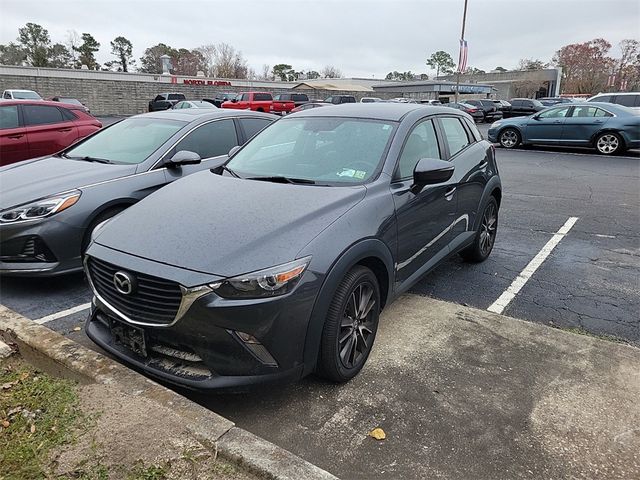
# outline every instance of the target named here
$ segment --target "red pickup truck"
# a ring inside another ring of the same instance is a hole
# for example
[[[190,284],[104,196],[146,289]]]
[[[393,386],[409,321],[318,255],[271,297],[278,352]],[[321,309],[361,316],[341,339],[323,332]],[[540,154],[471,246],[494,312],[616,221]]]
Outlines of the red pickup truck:
[[[273,100],[272,94],[268,92],[241,92],[233,99],[222,103],[222,108],[249,110],[263,112],[271,112],[272,108]]]

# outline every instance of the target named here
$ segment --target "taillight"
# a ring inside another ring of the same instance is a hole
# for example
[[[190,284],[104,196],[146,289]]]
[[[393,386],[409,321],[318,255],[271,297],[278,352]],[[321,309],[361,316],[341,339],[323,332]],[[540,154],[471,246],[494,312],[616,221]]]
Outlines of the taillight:
[[[478,109],[470,109],[468,110],[470,113],[474,113],[478,111]]]

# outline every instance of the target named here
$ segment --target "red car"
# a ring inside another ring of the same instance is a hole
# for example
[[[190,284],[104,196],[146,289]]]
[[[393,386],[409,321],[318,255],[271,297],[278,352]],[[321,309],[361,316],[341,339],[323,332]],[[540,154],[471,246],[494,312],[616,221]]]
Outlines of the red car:
[[[269,113],[272,110],[273,100],[272,94],[268,92],[240,92],[233,100],[222,102],[222,108],[240,109],[256,111]]]
[[[0,167],[9,164],[23,160],[53,154],[67,147],[78,140],[100,129],[103,125],[96,118],[85,112],[83,106],[48,101],[8,100],[0,102]]]

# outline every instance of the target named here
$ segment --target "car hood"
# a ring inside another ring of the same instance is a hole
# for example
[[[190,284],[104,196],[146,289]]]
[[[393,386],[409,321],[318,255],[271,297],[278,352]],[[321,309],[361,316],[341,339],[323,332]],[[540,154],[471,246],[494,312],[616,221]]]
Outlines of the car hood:
[[[295,259],[298,252],[333,222],[364,198],[366,187],[331,187],[285,184],[241,179],[213,174],[207,170],[189,176],[173,183],[156,192],[111,220],[95,237],[96,243],[126,253],[165,264],[224,277],[239,275],[288,262]]]
[[[0,198],[0,210],[35,200],[47,196],[135,173],[136,165],[114,165],[67,159],[59,157],[44,157],[13,164],[0,168],[0,183],[2,191]]]

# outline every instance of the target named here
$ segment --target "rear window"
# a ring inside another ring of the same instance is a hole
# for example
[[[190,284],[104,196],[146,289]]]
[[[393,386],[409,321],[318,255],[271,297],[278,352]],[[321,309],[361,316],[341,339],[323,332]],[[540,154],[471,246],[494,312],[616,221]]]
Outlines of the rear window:
[[[30,126],[47,124],[60,123],[67,120],[63,119],[63,115],[57,107],[40,105],[23,105],[23,113],[25,117],[25,124]]]
[[[351,96],[345,96],[347,97],[343,97],[342,100],[343,103],[356,103],[355,97]]]
[[[169,94],[168,97],[169,100],[185,100],[186,97],[182,94]]]
[[[633,107],[638,105],[638,100],[640,97],[639,95],[618,95],[615,97],[615,101],[614,103],[625,106],[629,107]]]
[[[255,93],[254,96],[254,101],[268,101],[272,100],[272,95],[268,93]]]
[[[19,127],[18,113],[18,109],[17,105],[13,105],[9,106],[4,106],[0,107],[0,129],[8,129],[15,128]]]
[[[291,99],[294,101],[308,101],[309,99],[307,95],[305,94],[291,94]]]

